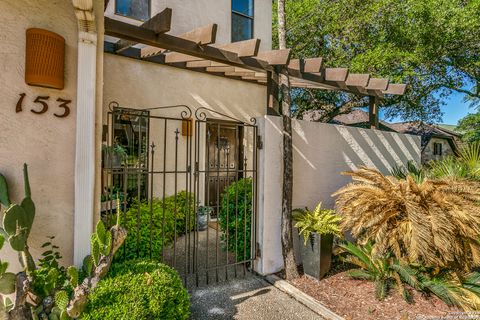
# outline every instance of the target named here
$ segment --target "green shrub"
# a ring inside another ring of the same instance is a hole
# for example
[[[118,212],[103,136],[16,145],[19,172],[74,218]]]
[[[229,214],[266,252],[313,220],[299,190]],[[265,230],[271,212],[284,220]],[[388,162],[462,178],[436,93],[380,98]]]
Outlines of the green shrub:
[[[223,243],[226,245],[227,236],[228,234],[228,251],[236,253],[237,261],[242,261],[249,260],[251,256],[251,228],[252,206],[252,198],[253,180],[249,178],[239,180],[239,181],[228,186],[222,194],[221,205],[218,220],[221,229],[223,233],[222,238]],[[228,212],[228,224],[227,221],[227,210]],[[238,197],[238,206],[236,205]]]
[[[88,297],[89,301],[82,316],[83,320],[105,320],[112,319],[116,320],[129,319],[141,320],[146,319],[188,319],[190,311],[189,296],[178,275],[173,269],[163,264],[151,261],[137,260],[119,264],[113,265],[108,276],[100,282],[93,292]]]
[[[126,213],[126,222],[122,214],[121,223],[128,231],[128,235],[123,248],[121,248],[117,254],[117,259],[126,259],[145,258],[150,257],[150,235],[152,235],[152,244],[151,248],[152,258],[159,257],[162,251],[162,247],[167,246],[172,243],[176,233],[177,237],[193,230],[195,221],[195,208],[192,194],[183,191],[174,196],[166,197],[164,201],[160,199],[154,199],[152,203],[152,217],[150,217],[150,203],[146,201],[140,202],[140,212],[137,210],[139,205],[137,201],[133,202],[131,207]],[[189,213],[189,226],[187,228],[186,217]],[[175,201],[176,203],[176,215],[175,212]],[[190,206],[187,205],[190,201]]]

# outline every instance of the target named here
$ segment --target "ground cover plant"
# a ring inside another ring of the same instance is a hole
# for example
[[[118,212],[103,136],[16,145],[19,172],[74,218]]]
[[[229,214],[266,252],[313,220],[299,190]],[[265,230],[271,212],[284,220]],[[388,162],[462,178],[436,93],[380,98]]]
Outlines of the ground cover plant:
[[[175,270],[161,263],[144,260],[134,260],[114,265],[106,278],[102,280],[89,297],[89,302],[82,317],[86,320],[97,320],[112,319],[119,320],[136,319],[140,320],[153,319],[164,319],[181,320],[189,318],[190,310],[189,298],[188,294]]]
[[[227,246],[227,236],[228,238],[228,245],[225,249],[236,254],[237,261],[243,261],[251,259],[251,232],[252,206],[253,179],[249,178],[245,178],[229,185],[222,194],[220,211],[218,217],[218,223],[223,233],[221,239],[225,246]]]
[[[431,174],[434,163],[427,169],[407,168],[403,175],[385,176],[376,170],[364,168],[344,174],[352,176],[353,182],[335,193],[337,209],[342,215],[341,230],[350,232],[357,241],[358,247],[348,244],[342,248],[349,253],[351,262],[359,266],[362,271],[353,271],[353,275],[367,280],[378,281],[376,276],[366,276],[367,273],[377,274],[366,261],[382,266],[383,274],[380,278],[387,279],[392,275],[398,289],[403,291],[403,296],[408,299],[408,294],[399,282],[407,283],[411,288],[430,294],[434,294],[450,305],[455,305],[467,310],[476,310],[480,308],[480,289],[479,274],[474,271],[480,264],[480,198],[478,185],[474,180],[478,163],[465,156],[455,160],[467,169],[468,175],[460,177]],[[392,268],[396,269],[397,276],[391,272]],[[390,280],[385,280],[387,287]],[[385,294],[378,294],[380,299]]]
[[[185,191],[181,191],[175,195],[167,197],[164,200],[156,198],[151,202],[134,200],[130,207],[122,218],[122,223],[129,233],[124,245],[116,257],[116,260],[125,260],[150,257],[158,258],[164,248],[174,242],[175,237],[179,237],[193,230],[195,226],[195,208],[192,194]]]

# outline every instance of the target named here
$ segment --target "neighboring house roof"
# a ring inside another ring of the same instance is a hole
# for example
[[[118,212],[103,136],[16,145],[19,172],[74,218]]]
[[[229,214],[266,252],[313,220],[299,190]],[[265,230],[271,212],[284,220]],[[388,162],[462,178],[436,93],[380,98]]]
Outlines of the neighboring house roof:
[[[402,122],[398,123],[388,124],[388,126],[397,132],[407,134],[417,135],[421,136],[421,141],[422,151],[428,143],[432,137],[446,139],[449,143],[453,151],[455,152],[458,150],[458,146],[460,139],[461,135],[455,132],[448,130],[436,125],[430,124],[420,121],[414,121],[410,122]]]
[[[369,113],[359,109],[356,109],[351,112],[347,114],[342,114],[334,117],[331,123],[336,124],[366,128],[370,128]],[[379,121],[379,125],[381,130],[388,131],[394,131],[387,125],[389,124],[382,121]]]
[[[456,133],[455,131],[458,126],[457,125],[441,124],[437,124],[437,126],[441,128],[449,131],[452,132]]]

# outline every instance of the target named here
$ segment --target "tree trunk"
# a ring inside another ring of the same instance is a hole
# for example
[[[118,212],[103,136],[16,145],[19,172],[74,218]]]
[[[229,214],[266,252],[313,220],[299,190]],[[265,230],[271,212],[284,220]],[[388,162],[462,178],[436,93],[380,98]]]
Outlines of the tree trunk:
[[[292,206],[293,184],[293,151],[292,134],[290,84],[288,74],[288,72],[285,67],[281,72],[280,79],[280,84],[282,95],[282,102],[281,106],[283,127],[283,170],[282,213],[282,252],[285,270],[285,278],[289,280],[299,276],[295,260],[293,248],[292,221]],[[286,27],[285,4],[285,0],[278,0],[278,23],[279,49],[286,49]]]

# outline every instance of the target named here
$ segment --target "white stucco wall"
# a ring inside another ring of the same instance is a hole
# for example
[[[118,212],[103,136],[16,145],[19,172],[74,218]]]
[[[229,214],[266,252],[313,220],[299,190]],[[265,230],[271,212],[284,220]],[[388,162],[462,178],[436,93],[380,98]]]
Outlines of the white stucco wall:
[[[103,122],[107,125],[108,117],[108,104],[112,101],[116,101],[123,107],[141,109],[175,105],[187,105],[192,109],[193,117],[196,109],[200,107],[208,108],[248,123],[252,117],[263,116],[266,112],[266,87],[264,86],[171,67],[109,54],[104,55],[104,111]],[[175,167],[175,129],[182,130],[182,122],[178,120],[169,120],[167,124],[167,140],[165,140],[164,120],[152,118],[150,122],[149,142],[155,144],[155,155],[154,168],[161,171],[173,171]],[[187,190],[186,174],[168,174],[165,183],[166,195],[172,195],[175,191],[175,179],[177,179],[177,191]],[[180,134],[178,140],[177,171],[186,171],[186,159],[187,139]],[[252,129],[246,129],[245,135],[246,155],[248,162],[248,169],[253,167],[252,151]],[[150,111],[152,116],[169,117],[181,119],[182,107],[157,111]],[[206,140],[205,125],[201,125],[200,135],[201,147],[198,152],[200,156],[200,170],[205,170],[205,153],[204,144]],[[163,177],[156,175],[153,188],[153,197],[160,197],[163,193]],[[166,167],[164,168],[163,154],[164,146],[166,146]],[[208,118],[215,119],[217,115],[209,113]],[[203,180],[200,184],[200,193],[203,194]],[[191,143],[193,144],[196,137],[192,136]],[[206,174],[202,174],[200,180],[204,179]],[[218,119],[227,120],[221,117]]]
[[[32,196],[37,208],[35,221],[29,242],[33,256],[38,258],[42,251],[41,244],[47,241],[47,236],[56,235],[55,243],[60,246],[65,264],[72,262],[73,238],[74,172],[75,142],[76,99],[77,23],[71,2],[64,0],[18,0],[14,1],[0,1],[0,129],[0,172],[6,176],[9,182],[11,200],[18,203],[23,197],[23,186],[22,165],[25,161],[29,166],[30,180]],[[26,29],[32,27],[42,28],[58,33],[66,39],[65,87],[63,91],[29,86],[24,82]],[[46,113],[39,115],[32,113],[33,101],[38,96],[50,96],[49,109]],[[70,104],[71,114],[65,118],[55,118],[52,113],[62,113],[57,107],[57,98],[70,99],[74,101]],[[18,269],[17,254],[8,250],[6,245],[1,253],[2,260],[9,260],[12,270]],[[26,93],[22,113],[16,113],[14,109],[21,93]]]
[[[332,193],[352,180],[348,177],[339,174],[343,171],[354,170],[361,165],[377,169],[383,173],[388,174],[392,166],[405,164],[410,159],[420,164],[420,141],[419,137],[382,131],[340,126],[300,120],[293,120],[294,165],[293,208],[306,207],[313,208],[321,201],[324,207],[333,209],[335,199],[331,197]],[[260,154],[260,166],[262,170],[260,174],[259,189],[261,197],[259,201],[259,225],[258,234],[262,258],[257,261],[256,267],[257,271],[263,274],[267,274],[279,271],[283,266],[281,251],[281,203],[283,167],[282,158],[282,125],[281,118],[268,116],[260,121],[259,129],[264,141],[264,147]]]
[[[178,35],[208,24],[215,23],[218,25],[216,43],[223,44],[231,42],[231,0],[151,0],[151,15],[153,16],[167,7],[172,9],[172,27],[169,33],[174,35]],[[271,50],[272,44],[272,5],[271,0],[254,0],[254,37],[261,40],[261,50]],[[121,16],[115,14],[115,0],[111,0],[104,15],[133,24],[141,24],[141,22]]]

